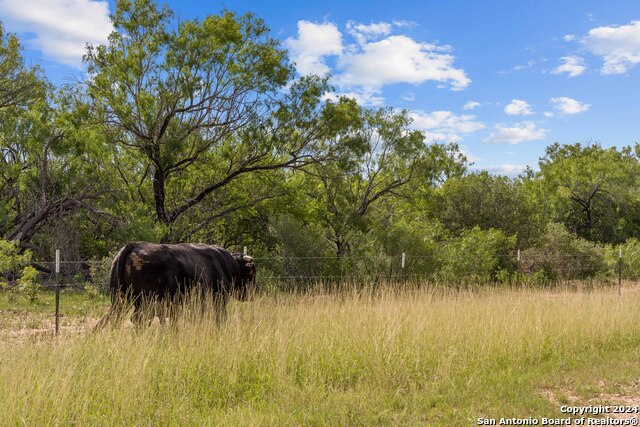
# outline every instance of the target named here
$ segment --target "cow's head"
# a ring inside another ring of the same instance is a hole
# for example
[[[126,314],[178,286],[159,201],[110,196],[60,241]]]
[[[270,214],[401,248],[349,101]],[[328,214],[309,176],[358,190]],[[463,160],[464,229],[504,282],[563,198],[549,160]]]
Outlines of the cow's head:
[[[233,257],[240,266],[240,279],[239,283],[236,283],[233,290],[233,296],[241,301],[247,301],[253,299],[256,290],[255,277],[256,270],[255,265],[251,256],[238,253],[233,253]]]

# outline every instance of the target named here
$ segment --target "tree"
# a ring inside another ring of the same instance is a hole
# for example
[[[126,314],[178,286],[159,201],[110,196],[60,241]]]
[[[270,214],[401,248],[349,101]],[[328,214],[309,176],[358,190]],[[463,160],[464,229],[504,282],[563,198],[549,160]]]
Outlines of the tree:
[[[526,249],[522,252],[522,259],[519,267],[521,272],[534,274],[534,278],[543,282],[562,278],[571,279],[592,277],[606,270],[604,252],[602,246],[577,236],[566,229],[565,225],[551,222],[546,225],[545,229],[538,238],[533,246]]]
[[[315,165],[309,172],[317,184],[310,191],[311,198],[320,202],[317,207],[322,221],[327,229],[329,239],[335,246],[336,254],[339,259],[349,253],[351,233],[367,229],[365,219],[374,205],[387,198],[401,195],[401,190],[415,178],[428,170],[431,151],[424,143],[424,136],[421,132],[409,129],[410,120],[406,112],[398,113],[390,109],[366,110],[352,102],[348,108],[352,111],[344,116],[351,118],[340,139],[340,150],[335,161]]]
[[[33,249],[42,259],[47,257],[46,251],[34,242],[34,237],[46,226],[71,217],[82,209],[99,212],[92,204],[104,191],[98,178],[101,167],[96,151],[100,145],[99,135],[91,133],[84,124],[90,112],[82,105],[78,105],[68,89],[56,94],[53,86],[42,77],[37,68],[26,69],[20,54],[20,46],[16,36],[3,34],[0,26],[0,133],[0,237],[17,242],[22,249]]]
[[[638,202],[637,181],[640,174],[640,164],[631,147],[623,147],[620,151],[614,147],[606,149],[597,144],[586,144],[561,145],[557,143],[547,147],[545,156],[539,160],[540,170],[537,176],[541,187],[539,193],[540,203],[544,205],[550,219],[565,224],[569,230],[588,240],[604,242],[621,242],[640,231],[640,206]]]
[[[21,47],[18,39],[14,34],[6,33],[0,21],[0,109],[15,106],[19,106],[27,104],[32,98],[37,98],[42,90],[42,81],[39,75],[39,70],[35,68],[28,69],[25,65],[21,53]]]
[[[516,241],[515,236],[507,236],[504,232],[490,228],[484,231],[477,226],[462,232],[459,236],[448,241],[440,253],[442,267],[439,273],[446,279],[452,281],[461,281],[470,283],[497,280],[499,271],[510,271],[514,268],[512,256],[515,248]]]
[[[231,12],[208,16],[202,20],[188,20],[174,24],[171,11],[165,6],[160,8],[151,0],[117,1],[113,22],[115,30],[110,36],[108,46],[90,46],[85,57],[91,77],[86,83],[91,98],[101,113],[100,125],[110,141],[117,145],[122,154],[135,156],[140,162],[134,180],[125,184],[138,186],[136,193],[143,195],[147,186],[151,187],[150,201],[141,196],[143,202],[152,204],[156,222],[164,228],[163,241],[178,240],[197,231],[190,226],[201,227],[248,204],[254,204],[271,195],[251,195],[237,204],[216,207],[209,215],[194,214],[202,205],[245,176],[286,168],[299,168],[318,160],[317,146],[330,138],[318,119],[321,114],[320,97],[326,89],[326,82],[313,77],[291,83],[292,68],[278,42],[270,37],[264,22],[250,14],[238,16]],[[196,221],[184,219],[190,214],[200,216]],[[290,90],[283,95],[286,84]]]
[[[486,171],[482,171],[448,179],[436,192],[435,201],[430,208],[432,215],[436,218],[448,229],[456,233],[478,226],[485,231],[491,228],[504,231],[507,235],[517,234],[520,242],[528,241],[537,234],[538,227],[533,219],[535,208],[533,201],[528,198],[522,180],[492,175]]]
[[[3,214],[0,223],[0,236],[20,243],[21,247],[35,250],[43,258],[47,258],[46,251],[32,241],[45,226],[69,219],[80,210],[86,210],[96,215],[105,216],[94,204],[107,190],[101,175],[104,169],[102,161],[102,145],[99,136],[83,125],[89,112],[78,108],[69,94],[62,92],[53,100],[52,90],[49,86],[47,96],[32,101],[28,107],[11,106],[0,111],[0,210]]]

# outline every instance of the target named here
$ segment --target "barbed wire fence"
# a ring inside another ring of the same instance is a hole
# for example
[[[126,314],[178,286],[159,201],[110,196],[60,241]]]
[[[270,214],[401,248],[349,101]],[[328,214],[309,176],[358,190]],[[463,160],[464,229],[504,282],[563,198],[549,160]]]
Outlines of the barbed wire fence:
[[[257,286],[267,292],[294,292],[317,289],[339,290],[343,285],[356,286],[365,285],[370,287],[382,284],[396,286],[407,284],[422,286],[434,285],[458,289],[487,285],[515,287],[550,287],[565,284],[577,284],[592,286],[598,284],[617,285],[619,295],[623,279],[634,281],[640,279],[640,254],[634,254],[626,264],[621,248],[615,260],[610,256],[607,262],[593,263],[576,253],[566,253],[559,258],[550,254],[533,254],[518,250],[504,252],[453,254],[443,258],[441,254],[421,255],[411,255],[403,252],[397,255],[349,256],[338,258],[334,256],[255,256],[254,260],[257,266]],[[108,295],[111,258],[107,257],[87,260],[60,260],[60,251],[56,249],[56,260],[37,263],[52,271],[40,285],[55,291],[55,331],[58,335],[61,291],[86,291]]]
[[[640,270],[625,264],[621,249],[615,262],[590,264],[575,254],[567,254],[561,259],[540,255],[530,256],[519,250],[504,252],[494,252],[485,258],[474,254],[457,254],[453,259],[440,257],[436,254],[428,255],[414,255],[403,253],[395,255],[325,256],[259,256],[253,257],[257,267],[257,283],[266,283],[287,290],[319,282],[337,283],[344,282],[362,282],[367,284],[414,281],[434,281],[456,285],[484,284],[488,283],[514,285],[553,285],[579,280],[597,281],[611,283],[640,278]],[[110,258],[81,260],[59,260],[59,277],[62,288],[84,288],[88,283],[107,293],[108,289]],[[55,287],[55,261],[38,262],[53,272],[42,282],[45,287]]]

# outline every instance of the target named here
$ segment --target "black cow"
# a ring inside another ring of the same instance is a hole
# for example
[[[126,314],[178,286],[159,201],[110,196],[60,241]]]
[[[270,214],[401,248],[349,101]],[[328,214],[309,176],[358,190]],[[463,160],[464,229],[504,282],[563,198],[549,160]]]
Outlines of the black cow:
[[[240,300],[245,301],[251,298],[255,289],[255,267],[250,256],[237,253],[231,253],[220,247],[201,244],[157,244],[145,242],[129,243],[119,251],[112,262],[110,276],[110,285],[112,308],[108,317],[120,311],[124,302],[132,302],[134,307],[134,322],[138,324],[142,323],[145,312],[151,317],[155,316],[155,310],[143,309],[145,307],[157,307],[157,303],[166,299],[175,304],[186,294],[195,291],[200,295],[213,297],[216,307],[218,321],[225,316],[226,310],[226,303],[230,294]],[[164,312],[159,319],[164,323]],[[102,319],[101,324],[109,320]]]

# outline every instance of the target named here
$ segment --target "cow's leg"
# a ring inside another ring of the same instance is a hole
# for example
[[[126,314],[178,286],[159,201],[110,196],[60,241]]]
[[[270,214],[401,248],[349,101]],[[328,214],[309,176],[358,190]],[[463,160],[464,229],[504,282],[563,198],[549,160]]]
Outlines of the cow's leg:
[[[103,316],[93,329],[92,332],[97,332],[101,330],[111,321],[112,315],[112,309],[110,309],[108,313]]]
[[[145,298],[143,295],[135,300],[134,305],[134,312],[132,318],[133,323],[138,327],[146,327],[150,326],[152,321],[155,316],[155,300],[151,298]]]
[[[163,326],[167,325],[166,324],[167,310],[167,305],[166,301],[162,301],[157,304],[157,309],[156,313],[159,318],[160,324]]]
[[[215,311],[216,321],[218,325],[222,324],[226,321],[227,317],[227,310],[226,308],[228,296],[224,293],[215,293],[213,296],[213,307]]]
[[[108,311],[100,320],[93,329],[94,332],[100,331],[110,323],[114,326],[119,326],[123,321],[125,315],[131,307],[130,302],[130,296],[118,293],[112,296],[112,304]]]
[[[115,325],[121,325],[125,320],[127,314],[131,308],[132,304],[132,298],[130,294],[124,295],[118,295],[112,303],[111,309],[109,314],[111,321],[113,321]]]
[[[177,315],[179,303],[179,295],[174,295],[166,294],[162,300],[158,305],[158,315],[161,325],[166,326],[168,317],[168,324],[175,324],[177,320]]]
[[[197,305],[196,309],[199,316],[197,320],[201,322],[207,320],[207,315],[214,304],[214,297],[211,291],[202,289],[199,293],[200,297],[198,302],[197,300]]]
[[[178,291],[177,293],[171,296],[167,297],[164,306],[165,314],[169,319],[169,323],[172,328],[176,328],[178,324],[179,319],[184,316],[185,310],[184,303],[185,305],[185,298],[182,292]]]

